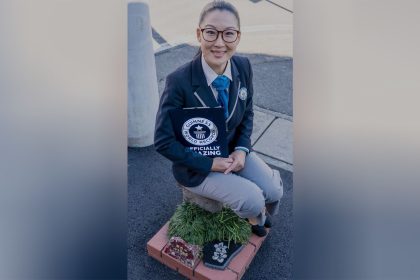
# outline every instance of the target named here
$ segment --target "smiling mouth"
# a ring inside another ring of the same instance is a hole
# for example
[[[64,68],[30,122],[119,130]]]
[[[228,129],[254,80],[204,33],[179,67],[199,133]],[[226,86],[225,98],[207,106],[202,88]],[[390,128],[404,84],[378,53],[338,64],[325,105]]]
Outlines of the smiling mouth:
[[[219,57],[223,56],[226,52],[227,51],[210,51],[217,57]]]

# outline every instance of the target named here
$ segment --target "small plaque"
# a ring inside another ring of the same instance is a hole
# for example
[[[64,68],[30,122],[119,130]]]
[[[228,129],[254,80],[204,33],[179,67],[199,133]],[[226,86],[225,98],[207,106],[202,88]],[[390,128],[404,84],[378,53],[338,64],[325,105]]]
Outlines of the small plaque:
[[[242,244],[236,243],[232,241],[231,242],[225,241],[214,241],[204,245],[203,250],[203,261],[205,266],[216,269],[224,270],[231,260],[242,250],[243,246]]]
[[[197,245],[193,245],[188,243],[179,237],[171,237],[169,242],[164,249],[164,252],[175,259],[179,261],[185,265],[192,268],[199,262],[200,258],[201,247]]]

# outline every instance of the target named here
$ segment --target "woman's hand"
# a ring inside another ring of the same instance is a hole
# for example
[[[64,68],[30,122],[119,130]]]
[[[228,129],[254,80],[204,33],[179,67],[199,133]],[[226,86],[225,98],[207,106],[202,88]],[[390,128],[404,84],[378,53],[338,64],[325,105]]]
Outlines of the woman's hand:
[[[211,169],[211,171],[218,172],[225,172],[234,161],[231,157],[227,158],[226,158],[217,157],[213,158],[213,163]]]
[[[241,150],[236,150],[228,157],[231,159],[233,159],[233,161],[229,167],[224,171],[224,174],[227,174],[231,172],[232,171],[237,172],[241,170],[244,167],[245,163],[246,152]]]

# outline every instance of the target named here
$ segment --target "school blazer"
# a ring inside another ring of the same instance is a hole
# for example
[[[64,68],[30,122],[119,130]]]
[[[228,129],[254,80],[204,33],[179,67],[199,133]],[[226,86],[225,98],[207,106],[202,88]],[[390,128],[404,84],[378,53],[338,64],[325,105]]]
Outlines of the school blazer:
[[[176,140],[170,117],[168,111],[175,108],[202,107],[219,107],[218,103],[207,83],[201,63],[201,56],[197,56],[190,62],[182,66],[167,76],[165,88],[160,100],[159,109],[157,113],[154,140],[155,150],[173,162],[172,168],[173,174],[178,183],[188,187],[194,187],[199,185],[211,171],[213,159],[185,149],[183,145]],[[229,102],[228,106],[229,116],[226,121],[227,127],[227,139],[229,154],[238,146],[247,147],[251,152],[251,136],[253,125],[253,111],[252,107],[253,87],[252,80],[253,74],[249,59],[234,55],[231,59],[232,81],[229,90]]]

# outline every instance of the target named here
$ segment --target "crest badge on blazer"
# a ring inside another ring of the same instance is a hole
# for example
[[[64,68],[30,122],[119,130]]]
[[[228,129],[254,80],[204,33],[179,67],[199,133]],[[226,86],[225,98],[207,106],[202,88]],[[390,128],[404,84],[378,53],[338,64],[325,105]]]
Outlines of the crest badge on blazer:
[[[239,98],[242,100],[246,100],[247,96],[247,89],[245,87],[241,87],[243,88],[240,88],[239,93]]]

